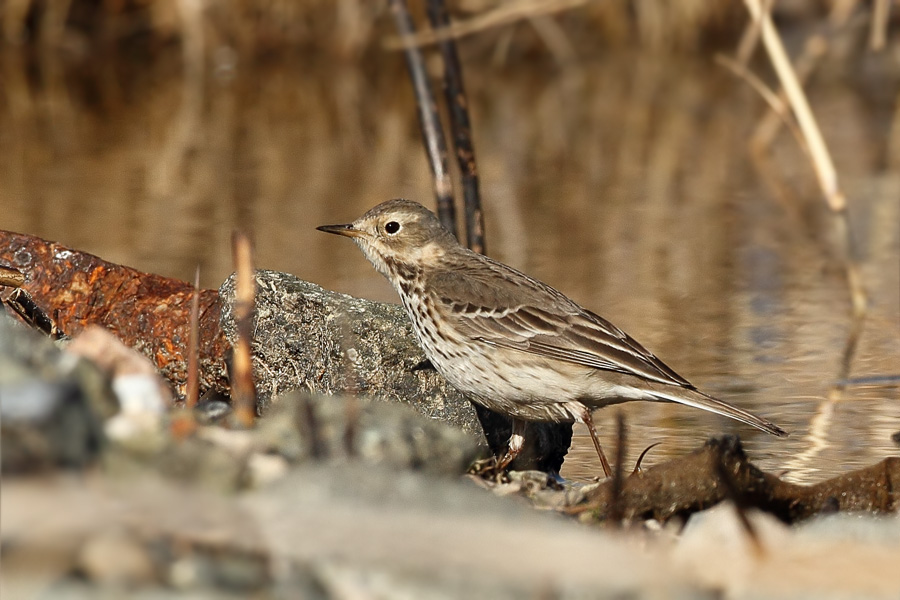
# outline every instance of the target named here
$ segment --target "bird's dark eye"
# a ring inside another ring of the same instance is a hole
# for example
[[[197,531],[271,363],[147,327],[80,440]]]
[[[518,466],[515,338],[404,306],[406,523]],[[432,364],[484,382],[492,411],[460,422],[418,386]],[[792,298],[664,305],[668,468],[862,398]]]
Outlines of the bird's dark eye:
[[[395,234],[399,231],[401,227],[399,223],[395,221],[390,221],[385,224],[384,228],[385,232],[391,235]]]

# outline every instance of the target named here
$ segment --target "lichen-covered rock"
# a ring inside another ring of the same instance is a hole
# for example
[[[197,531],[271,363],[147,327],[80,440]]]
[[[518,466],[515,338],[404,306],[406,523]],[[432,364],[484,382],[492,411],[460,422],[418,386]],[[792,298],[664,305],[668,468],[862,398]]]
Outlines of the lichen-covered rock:
[[[214,425],[195,425],[191,432],[182,436],[175,435],[172,428],[162,427],[154,434],[112,441],[103,459],[108,474],[120,477],[137,477],[149,474],[196,485],[211,490],[230,492],[264,486],[283,477],[293,468],[310,463],[342,464],[352,462],[400,470],[412,470],[453,477],[461,475],[483,449],[478,447],[473,437],[445,423],[424,417],[407,406],[342,396],[316,396],[296,391],[275,398],[265,416],[259,419],[253,429],[233,430]],[[172,415],[172,419],[185,418],[186,414]]]
[[[298,391],[278,397],[266,416],[258,421],[254,436],[261,451],[280,455],[293,464],[309,458],[359,460],[366,463],[384,465],[395,468],[420,470],[434,474],[458,475],[463,473],[480,452],[473,437],[445,423],[424,417],[406,406],[361,400],[342,396],[313,396]]]
[[[307,389],[315,393],[336,394],[351,391],[381,400],[408,403],[427,416],[451,423],[471,433],[480,433],[480,427],[471,403],[434,371],[427,369],[413,370],[426,359],[414,338],[409,321],[400,305],[373,302],[330,291],[287,274],[260,270],[257,274],[256,319],[254,326],[253,355],[260,413],[264,412],[272,397],[293,389]],[[222,324],[227,338],[233,342],[236,336],[232,312],[233,276],[225,282],[220,291],[223,301]]]

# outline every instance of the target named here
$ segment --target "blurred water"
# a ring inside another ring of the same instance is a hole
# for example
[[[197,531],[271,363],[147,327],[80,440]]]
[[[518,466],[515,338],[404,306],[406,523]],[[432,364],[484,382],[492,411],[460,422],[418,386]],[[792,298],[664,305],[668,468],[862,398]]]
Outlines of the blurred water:
[[[764,108],[753,92],[709,61],[626,55],[567,66],[497,67],[475,60],[466,64],[486,217],[489,254],[550,283],[585,306],[611,319],[705,391],[764,415],[792,432],[788,439],[776,439],[743,426],[673,405],[632,403],[623,407],[629,429],[628,467],[646,445],[661,441],[643,464],[692,449],[713,433],[740,433],[752,458],[765,468],[800,481],[818,480],[896,454],[889,435],[900,428],[898,392],[900,369],[900,145],[891,107],[877,98],[897,98],[896,84],[876,95],[841,70],[821,76],[809,90],[847,194],[870,299],[870,312],[853,369],[853,380],[840,398],[830,400],[849,323],[849,299],[835,248],[831,221],[808,164],[791,136],[783,132],[764,160],[751,160],[746,142]],[[431,187],[401,57],[385,53],[363,69],[305,58],[295,63],[249,65],[212,72],[206,81],[181,80],[175,59],[161,60],[138,72],[100,65],[74,74],[53,63],[34,68],[18,57],[4,56],[4,94],[0,101],[0,228],[36,234],[144,270],[190,280],[199,262],[204,287],[216,287],[230,272],[229,233],[238,226],[254,233],[258,266],[288,271],[332,289],[378,300],[395,301],[392,290],[351,245],[314,231],[316,225],[350,220],[384,199],[401,195],[431,203]],[[580,429],[562,474],[587,480],[600,470],[588,437]],[[615,407],[594,414],[610,455],[613,449]]]

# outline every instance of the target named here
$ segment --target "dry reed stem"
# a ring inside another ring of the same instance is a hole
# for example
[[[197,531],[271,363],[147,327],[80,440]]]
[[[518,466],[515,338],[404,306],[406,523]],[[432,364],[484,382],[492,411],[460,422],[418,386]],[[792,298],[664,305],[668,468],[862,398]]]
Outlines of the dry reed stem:
[[[405,0],[389,0],[389,6],[402,40],[405,57],[416,100],[418,116],[425,149],[433,179],[433,187],[436,199],[438,216],[442,225],[458,238],[457,231],[455,209],[453,201],[453,187],[448,164],[448,150],[439,115],[435,96],[431,87],[421,49],[409,41],[415,37],[415,27]]]
[[[746,28],[742,36],[735,53],[737,63],[745,68],[758,45],[762,21],[759,19],[751,19]],[[763,13],[769,14],[773,0],[763,0]]]
[[[577,53],[573,44],[569,39],[565,31],[557,22],[547,15],[542,14],[528,17],[528,21],[537,34],[553,56],[555,61],[558,65],[562,66],[573,63],[577,57]]]
[[[191,408],[197,405],[199,397],[199,312],[200,290],[199,282],[200,274],[200,268],[198,264],[195,273],[194,288],[191,302],[190,325],[189,337],[186,391],[186,407]]]
[[[737,484],[734,477],[726,464],[726,459],[720,448],[716,449],[713,461],[713,469],[719,484],[723,487],[726,497],[731,500],[738,520],[750,543],[754,555],[758,560],[764,558],[766,551],[759,534],[748,515],[748,508],[752,505],[745,499],[745,493]]]
[[[890,8],[890,0],[873,0],[870,36],[870,49],[873,51],[879,51],[885,48],[886,42]]]
[[[609,516],[608,520],[611,525],[615,527],[619,527],[623,524],[624,514],[624,508],[622,498],[622,494],[624,478],[624,465],[627,443],[627,433],[624,414],[620,410],[616,416],[616,437],[617,443],[616,447],[615,462],[613,466],[613,479],[610,502],[609,503]]]
[[[850,367],[858,343],[866,313],[867,300],[859,267],[853,259],[854,247],[848,221],[846,199],[839,185],[836,169],[804,92],[798,80],[769,13],[763,11],[761,0],[744,0],[753,18],[760,21],[763,43],[786,94],[807,144],[812,164],[825,199],[834,216],[839,238],[843,245],[842,251],[846,276],[852,304],[852,322],[843,354],[840,378],[845,379],[849,375]]]
[[[779,131],[783,121],[778,112],[789,110],[786,92],[782,89],[777,94],[777,109],[773,108],[762,117],[757,124],[750,138],[750,145],[752,150],[757,153],[762,153],[772,144]],[[801,85],[805,84],[827,51],[827,45],[824,36],[816,34],[808,39],[801,54],[795,61],[794,70]]]
[[[859,0],[833,0],[832,6],[828,19],[832,26],[836,27],[845,23],[853,13],[859,3]]]
[[[457,39],[489,29],[507,25],[523,20],[568,10],[585,5],[590,0],[521,0],[514,2],[502,3],[496,8],[469,19],[455,22],[448,27],[421,31],[410,37],[390,37],[385,40],[383,47],[394,50],[403,49],[411,45],[420,46],[429,45],[447,39]]]
[[[462,72],[462,66],[454,40],[444,40],[438,44],[444,67],[443,85],[444,97],[450,122],[451,138],[457,160],[464,202],[466,242],[469,249],[482,254],[486,253],[484,220],[479,191],[479,179],[473,142],[471,121],[469,113],[469,102],[466,94]],[[434,28],[446,27],[451,23],[443,0],[428,0],[427,5],[428,18]]]
[[[793,67],[798,80],[803,86],[828,50],[828,41],[823,33],[817,33],[810,36],[804,45],[802,53],[795,59]],[[758,123],[751,137],[751,148],[756,152],[761,152],[770,146],[780,129],[781,119],[770,110]],[[838,0],[832,6],[828,19],[831,30],[835,31],[841,29],[846,25],[856,6],[858,0]],[[778,93],[779,105],[787,105],[786,93],[782,90]],[[748,29],[752,28],[757,23],[761,23],[762,19],[752,19]],[[770,9],[770,1],[764,5],[764,13],[768,13]]]
[[[234,307],[234,315],[238,337],[234,349],[231,382],[231,393],[235,419],[240,427],[252,427],[255,416],[255,392],[253,380],[251,354],[252,320],[255,298],[256,284],[252,258],[252,247],[248,236],[243,232],[235,231],[232,240],[233,259],[236,271],[236,285]]]
[[[845,199],[838,186],[836,170],[828,150],[804,92],[796,76],[780,37],[768,13],[762,13],[761,0],[744,0],[754,19],[759,20],[764,44],[774,68],[783,87],[808,146],[813,166],[821,188],[832,211],[843,211],[846,207]]]
[[[742,79],[756,91],[769,106],[771,110],[770,114],[775,115],[780,123],[784,124],[790,130],[798,144],[805,154],[809,157],[809,150],[801,132],[798,128],[787,105],[779,95],[768,86],[758,77],[737,60],[722,54],[717,54],[714,58],[717,63],[728,69],[738,77]]]

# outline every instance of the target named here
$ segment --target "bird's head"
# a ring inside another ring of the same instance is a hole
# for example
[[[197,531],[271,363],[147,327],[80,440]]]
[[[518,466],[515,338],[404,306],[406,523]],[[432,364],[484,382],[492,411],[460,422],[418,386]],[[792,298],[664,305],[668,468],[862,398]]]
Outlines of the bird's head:
[[[449,250],[459,247],[458,242],[440,223],[435,214],[420,204],[405,199],[393,199],[375,206],[358,219],[348,224],[319,226],[318,230],[352,238],[376,269],[394,282],[398,274],[398,269],[409,268],[420,269],[428,266],[429,261],[436,261]]]

